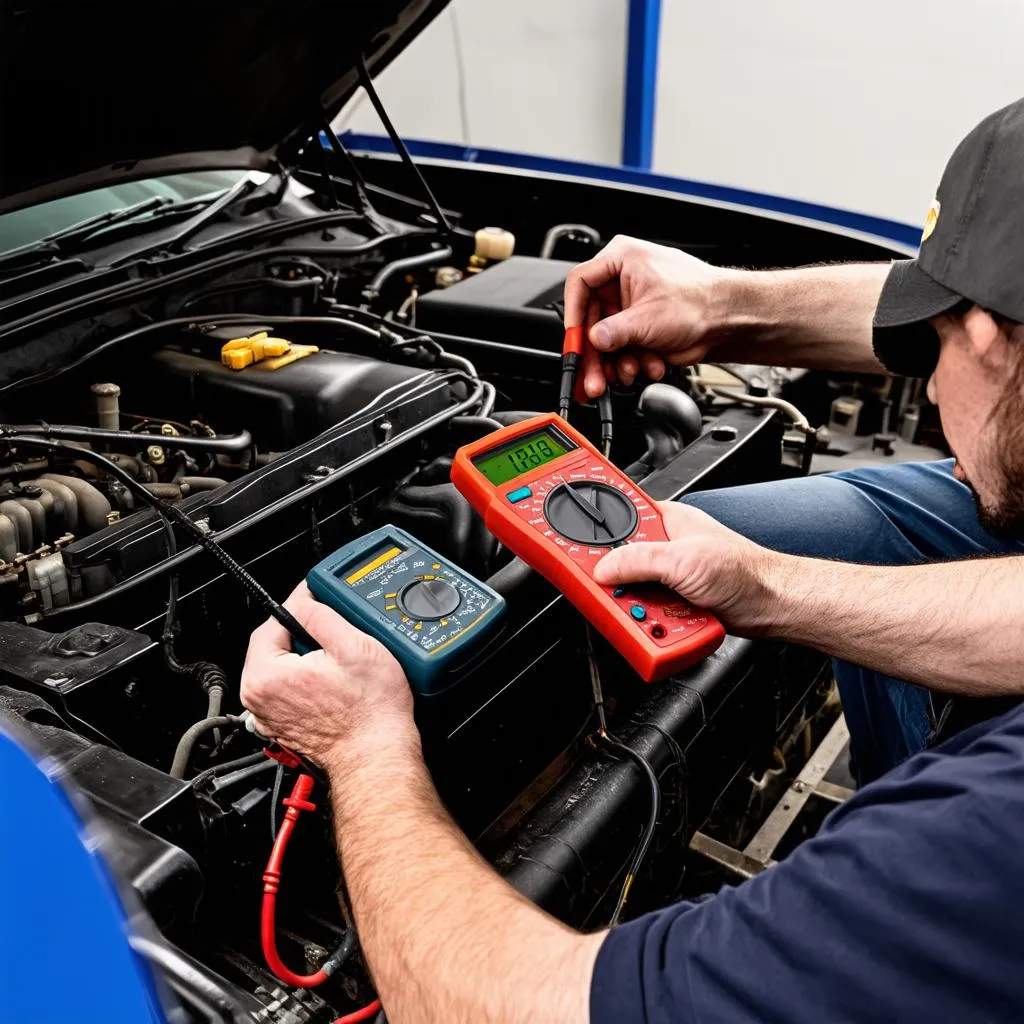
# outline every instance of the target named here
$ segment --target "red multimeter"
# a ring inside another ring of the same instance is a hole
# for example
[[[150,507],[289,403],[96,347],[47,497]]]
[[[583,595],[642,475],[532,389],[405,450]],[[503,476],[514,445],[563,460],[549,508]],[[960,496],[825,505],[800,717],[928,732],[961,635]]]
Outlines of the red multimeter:
[[[691,607],[671,589],[656,583],[606,587],[593,580],[593,566],[610,548],[624,543],[668,540],[661,516],[653,501],[597,451],[581,434],[555,414],[547,413],[502,429],[456,451],[451,477],[454,484],[484,518],[487,527],[504,544],[553,583],[616,648],[646,681],[654,681],[693,664],[714,651],[726,635],[719,621],[705,611]]]

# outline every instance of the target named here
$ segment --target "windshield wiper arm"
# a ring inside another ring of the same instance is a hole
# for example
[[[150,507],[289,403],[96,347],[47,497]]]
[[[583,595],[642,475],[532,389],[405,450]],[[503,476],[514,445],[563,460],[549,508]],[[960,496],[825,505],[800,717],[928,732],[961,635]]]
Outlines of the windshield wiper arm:
[[[172,202],[169,198],[156,196],[134,205],[104,212],[90,217],[0,255],[0,271],[29,269],[64,254],[68,243],[87,236],[100,229],[124,219],[129,219],[163,207]]]
[[[92,234],[111,225],[168,207],[174,201],[164,196],[154,196],[148,199],[129,206],[103,212],[55,232],[40,239],[40,243],[56,243],[58,250],[63,250],[69,243],[86,238]]]
[[[169,214],[181,214],[196,207],[197,202],[210,203],[209,198],[197,200],[176,200],[163,196],[155,196],[130,206],[110,210],[90,217],[17,248],[0,255],[0,274],[13,270],[18,271],[30,269],[49,262],[53,262],[76,251],[82,242],[107,228],[150,214],[145,224]]]

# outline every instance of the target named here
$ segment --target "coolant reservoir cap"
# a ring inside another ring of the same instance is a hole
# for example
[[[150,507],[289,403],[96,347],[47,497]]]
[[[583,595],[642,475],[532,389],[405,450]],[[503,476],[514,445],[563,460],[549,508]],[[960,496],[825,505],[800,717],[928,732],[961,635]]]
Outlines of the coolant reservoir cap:
[[[499,227],[484,227],[475,232],[475,255],[485,260],[503,260],[508,258],[513,254],[516,240],[514,234]]]

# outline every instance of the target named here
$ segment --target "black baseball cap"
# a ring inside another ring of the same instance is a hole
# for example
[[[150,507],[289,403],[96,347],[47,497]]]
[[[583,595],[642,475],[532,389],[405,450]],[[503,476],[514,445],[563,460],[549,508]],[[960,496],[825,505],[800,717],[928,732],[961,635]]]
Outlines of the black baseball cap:
[[[877,356],[892,373],[925,378],[934,371],[939,351],[937,334],[927,321],[967,300],[1013,321],[1024,322],[1024,98],[988,116],[961,141],[948,163],[926,218],[918,258],[894,261],[882,290],[874,317],[874,348]]]

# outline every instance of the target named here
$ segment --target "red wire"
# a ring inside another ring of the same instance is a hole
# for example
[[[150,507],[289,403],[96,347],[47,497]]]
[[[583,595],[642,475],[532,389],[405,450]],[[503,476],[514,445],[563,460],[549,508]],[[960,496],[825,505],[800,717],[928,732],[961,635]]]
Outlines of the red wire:
[[[276,897],[280,883],[283,860],[288,843],[301,811],[315,810],[315,805],[309,799],[314,786],[314,779],[306,774],[299,774],[291,793],[283,802],[287,809],[275,840],[264,874],[264,891],[261,918],[261,941],[266,962],[273,973],[281,980],[294,987],[311,988],[320,985],[330,977],[323,969],[311,975],[299,975],[291,971],[282,961],[277,950],[275,921]],[[360,1024],[380,1011],[381,1003],[378,998],[366,1007],[336,1019],[333,1024]]]
[[[359,1024],[373,1016],[381,1010],[381,1001],[377,999],[370,1004],[363,1008],[338,1018],[332,1024]]]
[[[264,891],[261,918],[261,941],[266,962],[273,973],[281,980],[294,987],[309,988],[321,985],[329,976],[322,970],[310,975],[299,975],[293,972],[282,962],[276,947],[276,932],[275,921],[276,895],[280,884],[282,864],[286,848],[301,811],[306,810],[315,810],[315,805],[308,800],[314,785],[314,778],[300,773],[289,797],[283,801],[287,810],[275,840],[264,874]]]

